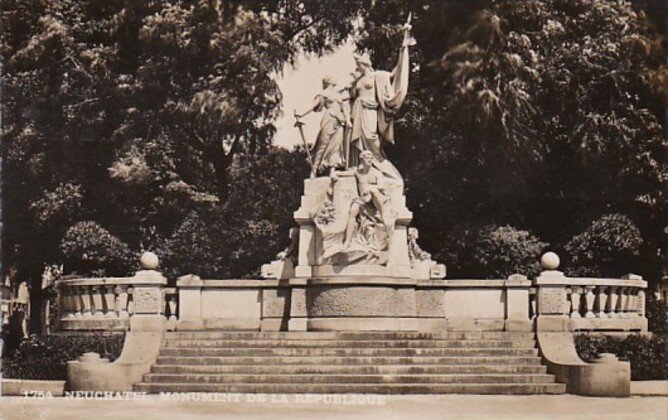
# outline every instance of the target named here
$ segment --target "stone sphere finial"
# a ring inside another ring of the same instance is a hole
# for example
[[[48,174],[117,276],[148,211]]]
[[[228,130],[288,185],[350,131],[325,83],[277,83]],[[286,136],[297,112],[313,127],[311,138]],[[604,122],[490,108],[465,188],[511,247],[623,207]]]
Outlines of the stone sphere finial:
[[[159,265],[159,258],[155,253],[151,252],[144,252],[140,258],[140,267],[144,270],[156,270]]]
[[[559,257],[556,253],[552,252],[548,252],[543,254],[540,261],[541,267],[544,270],[555,270],[559,267],[560,261]]]

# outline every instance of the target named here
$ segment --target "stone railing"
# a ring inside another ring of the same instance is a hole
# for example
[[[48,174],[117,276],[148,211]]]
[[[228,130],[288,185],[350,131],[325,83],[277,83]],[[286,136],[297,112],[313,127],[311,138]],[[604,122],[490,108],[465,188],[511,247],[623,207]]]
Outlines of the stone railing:
[[[346,278],[238,280],[206,280],[194,275],[185,275],[177,282],[179,294],[179,313],[177,329],[280,330],[349,330],[477,331],[531,331],[533,325],[528,309],[530,281],[524,276],[514,275],[506,279],[484,280],[477,279],[459,280],[430,279],[416,280],[344,277]]]
[[[177,323],[178,317],[178,289],[175,287],[169,287],[164,289],[165,309],[165,315],[168,321],[167,328],[171,330],[175,329]]]
[[[166,280],[157,270],[157,258],[153,254],[147,253],[142,256],[141,265],[143,269],[129,277],[77,278],[63,279],[56,282],[56,287],[58,292],[59,330],[128,330],[130,325],[129,319],[135,314],[164,314],[168,319],[167,327],[172,329],[176,325],[178,297],[177,288],[165,288]]]
[[[133,277],[110,277],[106,278],[80,278],[57,281],[59,317],[62,329],[75,329],[98,330],[102,329],[125,330],[129,324],[127,320],[134,312],[134,304],[131,298],[133,290]]]
[[[30,314],[30,298],[26,281],[22,282],[15,294],[9,285],[0,285],[0,316],[3,325],[11,325],[21,330],[22,337],[28,337],[28,325]]]
[[[543,265],[545,269],[534,282],[537,299],[537,330],[554,331],[612,331],[647,331],[647,320],[645,316],[645,291],[648,283],[639,276],[629,275],[621,279],[595,278],[578,278],[568,277],[558,270],[558,257],[549,255]],[[550,261],[551,257],[556,260]]]

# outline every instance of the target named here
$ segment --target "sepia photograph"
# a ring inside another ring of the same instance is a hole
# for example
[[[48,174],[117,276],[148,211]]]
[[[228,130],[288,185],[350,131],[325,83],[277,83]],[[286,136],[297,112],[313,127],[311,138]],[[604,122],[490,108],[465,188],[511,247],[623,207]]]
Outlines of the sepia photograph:
[[[0,357],[0,420],[320,419],[619,419],[668,420],[668,0],[0,0]]]

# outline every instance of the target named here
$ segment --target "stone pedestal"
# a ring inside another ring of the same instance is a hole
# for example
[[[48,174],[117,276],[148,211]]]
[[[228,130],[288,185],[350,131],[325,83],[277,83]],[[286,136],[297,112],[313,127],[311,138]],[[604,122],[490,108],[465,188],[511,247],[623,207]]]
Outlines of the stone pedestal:
[[[179,318],[177,328],[181,330],[194,329],[201,329],[203,325],[202,319],[201,296],[201,290],[203,283],[199,276],[192,275],[188,275],[178,278],[177,285],[179,292]]]
[[[409,226],[413,214],[407,209],[402,181],[393,179],[377,179],[385,200],[385,214],[373,205],[359,200],[358,183],[354,170],[337,172],[332,176],[305,180],[300,208],[293,215],[299,227],[296,244],[289,248],[296,251],[291,257],[296,261],[293,272],[291,262],[278,260],[263,266],[263,277],[270,279],[289,280],[289,300],[281,301],[285,308],[289,306],[288,331],[312,331],[418,330],[421,318],[418,314],[416,294],[417,280],[442,279],[445,275],[445,266],[436,263],[416,245],[417,231],[411,232],[411,249],[414,253],[409,252]],[[357,230],[364,232],[353,241],[353,248],[344,246],[348,220],[355,220]],[[362,222],[350,212],[356,206],[364,206],[373,216],[366,220],[366,230],[362,230]],[[263,313],[262,330],[275,329],[280,325],[276,319]],[[435,319],[434,325],[444,325],[444,320]],[[277,299],[272,295],[267,295],[266,299],[272,302]],[[367,243],[367,232],[374,232]]]
[[[335,182],[330,177],[322,177],[304,180],[304,194],[301,199],[301,206],[294,214],[295,220],[299,226],[299,243],[295,276],[299,278],[338,276],[366,276],[404,278],[411,278],[411,263],[409,259],[406,230],[412,219],[412,214],[406,207],[404,194],[395,188],[388,192],[395,217],[393,230],[386,265],[353,265],[339,266],[328,263],[323,257],[325,246],[323,242],[323,231],[317,228],[313,219],[324,201],[330,199],[334,209],[334,221],[326,227],[325,234],[345,232],[348,215],[352,201],[359,196],[355,176],[352,172],[341,172]]]
[[[370,279],[337,277],[325,279],[319,279],[311,281],[305,290],[306,302],[306,310],[308,318],[307,329],[313,331],[347,331],[370,330],[417,330],[415,282],[391,278],[376,278]]]

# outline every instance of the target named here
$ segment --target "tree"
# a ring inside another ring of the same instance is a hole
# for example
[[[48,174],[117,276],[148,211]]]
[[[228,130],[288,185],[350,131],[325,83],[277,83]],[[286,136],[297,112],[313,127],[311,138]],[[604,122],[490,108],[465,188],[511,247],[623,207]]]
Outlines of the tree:
[[[324,2],[191,0],[187,1],[59,1],[43,0],[31,2],[3,0],[2,56],[3,60],[2,146],[5,229],[3,255],[4,269],[17,268],[17,277],[33,279],[35,293],[44,262],[56,262],[64,258],[58,246],[67,231],[81,221],[93,221],[134,251],[158,246],[157,238],[175,238],[193,212],[201,215],[207,225],[216,221],[205,218],[222,212],[227,205],[235,160],[267,154],[274,134],[273,122],[280,111],[281,94],[273,77],[302,50],[320,55],[347,37],[358,9],[354,2],[337,2],[338,8]]]
[[[261,265],[274,259],[277,252],[289,245],[288,230],[294,223],[292,214],[299,206],[303,181],[308,175],[309,170],[303,151],[292,151],[271,147],[255,159],[238,156],[230,169],[231,187],[228,200],[221,206],[216,206],[206,211],[191,212],[165,241],[156,237],[154,249],[163,257],[162,270],[172,278],[190,273],[211,278],[228,278],[258,276]]]
[[[638,258],[643,243],[643,239],[639,230],[628,217],[618,214],[610,214],[593,221],[585,231],[573,237],[564,247],[567,255],[571,259],[566,267],[568,272],[573,275],[590,276],[605,276],[616,277],[635,272],[639,269]]]
[[[528,229],[558,248],[598,215],[617,211],[634,218],[648,247],[644,248],[645,275],[656,279],[660,271],[658,258],[666,213],[664,192],[666,187],[665,138],[660,121],[664,114],[661,83],[666,73],[660,39],[642,11],[643,4],[586,0],[517,2],[390,2],[379,4],[369,14],[362,29],[360,46],[375,52],[373,61],[389,67],[395,49],[388,48],[409,11],[413,13],[414,34],[417,39],[408,101],[410,105],[397,126],[398,145],[389,153],[407,179],[409,202],[416,203],[415,222],[424,232],[422,242],[439,256],[453,255],[455,244],[464,232],[482,224],[510,225]],[[453,24],[453,16],[464,17]]]

